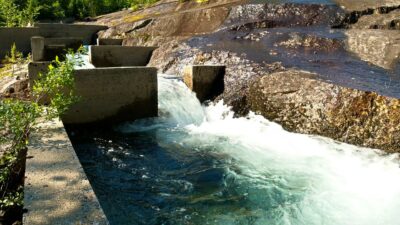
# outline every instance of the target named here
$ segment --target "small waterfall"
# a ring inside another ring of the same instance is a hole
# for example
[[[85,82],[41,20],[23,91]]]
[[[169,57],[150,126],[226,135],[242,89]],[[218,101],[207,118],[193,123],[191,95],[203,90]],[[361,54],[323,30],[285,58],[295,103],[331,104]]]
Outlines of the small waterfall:
[[[167,75],[159,75],[159,113],[162,118],[167,118],[173,123],[175,123],[181,126],[192,124],[200,125],[204,121],[205,115],[203,109],[200,103],[197,99],[195,94],[189,90],[183,82],[176,79]]]
[[[158,146],[166,150],[167,154],[182,164],[187,164],[185,157],[202,159],[206,156],[212,158],[212,163],[190,163],[186,169],[172,172],[179,178],[179,182],[193,187],[188,193],[174,194],[171,204],[183,201],[185,208],[175,211],[169,208],[164,213],[170,215],[167,220],[174,224],[264,224],[317,225],[321,224],[332,225],[354,225],[399,224],[400,218],[398,211],[400,204],[400,172],[398,155],[384,155],[376,150],[358,147],[336,142],[330,139],[314,136],[290,133],[278,125],[252,113],[242,118],[235,118],[232,110],[221,102],[203,107],[196,98],[181,81],[167,76],[159,76],[159,103],[160,117],[126,124],[118,129],[124,133],[154,132]],[[202,174],[200,181],[207,180],[207,187],[214,187],[206,192],[195,192],[199,179],[193,181],[191,174]],[[167,177],[157,178],[157,182],[170,182],[171,178],[169,174]],[[208,176],[217,181],[214,186],[210,182]]]

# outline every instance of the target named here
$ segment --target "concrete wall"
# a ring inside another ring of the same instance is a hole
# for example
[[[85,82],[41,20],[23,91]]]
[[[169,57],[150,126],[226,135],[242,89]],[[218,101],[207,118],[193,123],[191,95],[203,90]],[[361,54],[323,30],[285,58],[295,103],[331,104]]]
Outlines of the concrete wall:
[[[42,36],[46,38],[62,38],[69,37],[78,38],[82,39],[84,44],[95,44],[97,36],[96,33],[101,30],[107,29],[108,28],[105,26],[89,25],[61,24],[37,24],[32,28],[0,28],[0,59],[4,58],[6,54],[10,49],[12,45],[15,41],[18,51],[28,54],[31,49],[31,37],[36,36]]]
[[[31,50],[31,37],[40,35],[40,31],[39,28],[0,28],[0,59],[4,59],[5,55],[10,51],[12,45],[15,43],[17,47],[18,51],[23,52],[21,53],[28,54]]]
[[[113,45],[122,46],[123,40],[124,39],[109,39],[99,38],[97,41],[97,45]]]
[[[39,73],[43,73],[41,74],[47,73],[50,62],[30,62],[28,65],[28,66],[29,86],[32,88],[34,84],[35,80],[37,80]]]
[[[157,69],[149,67],[127,67],[123,68],[102,68],[78,70],[75,71],[75,84],[76,94],[82,98],[77,104],[73,105],[67,113],[62,118],[63,122],[67,124],[80,124],[98,122],[117,122],[149,117],[154,117],[158,115],[158,100]]]
[[[212,100],[219,95],[223,93],[224,89],[224,84],[225,66],[188,66],[184,68],[183,76],[185,84],[194,92],[195,92],[198,99],[202,102],[208,100]]]
[[[97,35],[96,35],[100,30],[104,30],[108,28],[107,26],[90,25],[70,24],[61,24],[43,23],[39,23],[34,26],[40,28],[40,35],[47,38],[54,38],[69,37],[82,38],[84,44],[87,45],[96,43]]]
[[[145,47],[111,46],[90,46],[90,62],[96,67],[112,67],[135,66],[146,66],[150,60],[152,54],[156,47]]]
[[[32,60],[33,62],[42,61],[50,61],[54,60],[57,55],[62,59],[66,53],[68,49],[76,50],[83,45],[83,40],[80,38],[45,38],[40,36],[36,36],[31,38]]]

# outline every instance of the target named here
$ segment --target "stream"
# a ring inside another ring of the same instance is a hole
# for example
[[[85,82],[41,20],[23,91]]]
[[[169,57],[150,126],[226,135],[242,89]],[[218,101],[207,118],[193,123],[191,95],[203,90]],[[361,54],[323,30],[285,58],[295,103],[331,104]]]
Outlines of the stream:
[[[290,133],[278,125],[252,113],[242,118],[235,118],[233,112],[222,102],[201,105],[193,93],[177,78],[159,74],[159,117],[118,124],[107,130],[87,127],[83,128],[67,128],[77,153],[107,217],[112,225],[137,224],[156,225],[196,224],[275,225],[383,225],[400,224],[400,172],[398,154],[386,155],[377,150],[362,148],[315,136]]]

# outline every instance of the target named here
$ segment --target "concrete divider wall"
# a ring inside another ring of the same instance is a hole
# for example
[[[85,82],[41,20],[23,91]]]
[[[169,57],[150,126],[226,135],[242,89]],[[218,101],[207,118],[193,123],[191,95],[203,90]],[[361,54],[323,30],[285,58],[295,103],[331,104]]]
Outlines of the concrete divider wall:
[[[112,123],[132,120],[149,117],[154,117],[158,115],[158,102],[157,69],[149,67],[127,67],[123,68],[102,68],[78,70],[75,71],[75,86],[76,94],[82,98],[77,104],[73,105],[62,119],[65,124],[80,124],[98,122],[112,122]]]
[[[48,69],[48,67],[50,64],[50,62],[31,62],[28,64],[28,68],[29,84],[31,88],[32,88],[34,84],[35,80],[37,80],[39,73],[43,73],[41,74],[47,73]]]
[[[39,23],[34,26],[40,28],[40,35],[47,38],[51,38],[72,37],[78,37],[82,38],[84,44],[87,45],[96,43],[97,38],[95,34],[101,30],[104,30],[108,28],[107,26],[90,25],[70,24],[64,24],[44,23]]]
[[[146,66],[150,60],[153,52],[157,47],[146,47],[116,46],[105,45],[101,46],[90,46],[89,55],[90,53],[90,62],[96,67],[113,67],[136,66]]]
[[[196,93],[197,98],[202,102],[208,100],[212,100],[216,97],[224,92],[224,86],[225,66],[215,65],[217,66],[201,65],[196,65],[194,66],[188,66],[184,68],[183,74],[183,78],[185,83],[192,91]]]
[[[97,41],[97,45],[113,45],[122,46],[123,40],[124,39],[111,39],[99,38]]]
[[[32,58],[33,62],[40,61],[50,61],[54,60],[56,56],[63,58],[67,50],[70,49],[76,50],[84,44],[82,38],[46,38],[39,36],[35,36],[31,38]]]
[[[31,37],[40,35],[40,31],[39,28],[0,28],[0,60],[4,58],[9,51],[10,53],[11,46],[15,43],[17,47],[18,51],[23,52],[21,53],[27,54],[32,51],[31,50]]]
[[[60,38],[71,37],[80,38],[84,41],[82,42],[87,45],[96,43],[96,33],[101,30],[107,29],[107,26],[88,25],[62,24],[42,24],[40,23],[35,25],[35,27],[29,28],[0,28],[0,59],[4,58],[7,52],[9,52],[12,44],[15,43],[17,47],[18,51],[27,54],[31,51],[31,37],[36,36],[42,36],[46,38]]]

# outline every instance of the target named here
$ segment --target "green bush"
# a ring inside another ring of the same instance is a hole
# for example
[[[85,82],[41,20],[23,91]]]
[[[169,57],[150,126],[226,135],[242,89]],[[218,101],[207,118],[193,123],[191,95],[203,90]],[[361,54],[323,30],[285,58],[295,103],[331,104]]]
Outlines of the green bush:
[[[145,7],[160,0],[0,0],[0,26],[12,27],[23,26],[27,26],[33,23],[36,19],[43,20],[57,20],[70,17],[78,19],[82,19],[86,17],[91,17],[112,12],[131,7],[136,9]]]
[[[13,27],[20,27],[33,25],[33,24],[40,12],[41,7],[39,5],[38,0],[24,0],[24,4],[17,4],[15,0],[0,0],[0,26]]]
[[[19,174],[19,168],[21,152],[25,151],[28,145],[29,135],[35,128],[39,120],[45,119],[50,120],[59,116],[66,112],[69,106],[78,100],[74,93],[74,82],[73,71],[75,65],[81,63],[81,59],[75,54],[71,57],[67,57],[65,61],[59,61],[57,57],[49,67],[49,71],[44,75],[40,75],[33,88],[32,95],[32,101],[27,101],[16,99],[0,99],[0,147],[5,148],[5,154],[0,159],[0,210],[6,209],[12,206],[18,206],[22,204],[22,187],[14,187],[10,185],[17,174]],[[39,104],[44,97],[51,97],[51,102],[47,107]],[[83,50],[82,49],[78,51],[79,55]]]

